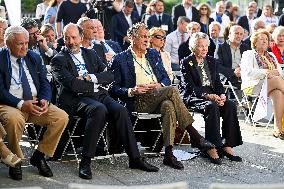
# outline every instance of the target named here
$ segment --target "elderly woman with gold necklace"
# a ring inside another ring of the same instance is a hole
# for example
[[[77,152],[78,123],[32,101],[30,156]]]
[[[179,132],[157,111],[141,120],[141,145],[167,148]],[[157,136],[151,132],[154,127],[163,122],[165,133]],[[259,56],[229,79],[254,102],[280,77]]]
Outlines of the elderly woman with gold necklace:
[[[284,135],[282,129],[282,118],[284,111],[284,81],[282,75],[282,71],[274,54],[266,51],[270,43],[270,34],[264,30],[260,30],[252,35],[251,39],[252,49],[243,53],[240,67],[241,67],[242,86],[241,87],[243,91],[247,94],[254,94],[258,95],[261,89],[264,80],[267,76],[268,86],[268,95],[272,100],[273,104],[274,120],[274,127],[273,136],[280,139],[284,140]]]

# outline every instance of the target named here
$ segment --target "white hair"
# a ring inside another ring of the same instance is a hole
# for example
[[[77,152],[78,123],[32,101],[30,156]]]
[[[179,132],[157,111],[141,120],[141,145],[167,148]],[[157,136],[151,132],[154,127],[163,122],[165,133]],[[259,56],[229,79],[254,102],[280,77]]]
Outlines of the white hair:
[[[6,45],[7,43],[7,41],[12,39],[14,36],[14,34],[19,34],[24,33],[28,39],[29,37],[29,33],[24,27],[20,26],[11,26],[7,28],[4,35],[4,41]]]
[[[223,1],[219,1],[217,2],[215,7],[217,8],[215,9],[218,9],[220,5],[224,5],[225,7],[225,3]]]
[[[83,23],[87,21],[91,21],[91,19],[87,17],[82,17],[77,21],[77,25],[78,25],[82,27]]]
[[[189,42],[189,47],[192,52],[195,51],[197,44],[197,40],[200,39],[206,39],[208,43],[208,47],[210,45],[210,41],[208,35],[202,32],[198,32],[196,33],[195,33],[190,37]]]
[[[278,36],[279,35],[284,34],[284,26],[279,26],[275,28],[272,34],[272,37],[274,41],[276,41]]]
[[[255,27],[257,26],[258,26],[258,25],[261,21],[265,26],[265,23],[263,22],[264,21],[258,18],[256,19],[254,19],[251,24],[251,28],[255,31],[256,31],[260,28]]]
[[[219,22],[215,21],[214,21],[210,23],[209,27],[209,31],[211,31],[214,25],[218,26],[219,30],[221,30],[221,24]]]
[[[230,27],[229,34],[234,33],[235,33],[238,28],[241,28],[243,31],[244,32],[243,26],[242,28],[240,25],[234,25]]]

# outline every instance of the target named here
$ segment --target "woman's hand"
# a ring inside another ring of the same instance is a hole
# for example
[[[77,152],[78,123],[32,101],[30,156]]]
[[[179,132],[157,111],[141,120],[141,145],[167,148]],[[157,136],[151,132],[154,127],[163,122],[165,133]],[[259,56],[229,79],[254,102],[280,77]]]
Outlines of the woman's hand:
[[[275,70],[267,70],[267,75],[268,79],[275,77],[280,75],[277,69],[273,69]]]

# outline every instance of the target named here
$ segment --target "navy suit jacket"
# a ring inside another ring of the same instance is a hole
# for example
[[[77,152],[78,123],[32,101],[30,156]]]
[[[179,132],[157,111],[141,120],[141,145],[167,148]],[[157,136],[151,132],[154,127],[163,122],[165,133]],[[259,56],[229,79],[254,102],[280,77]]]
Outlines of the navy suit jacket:
[[[51,101],[51,88],[48,80],[46,76],[46,70],[43,64],[41,57],[37,54],[29,50],[27,54],[24,58],[26,64],[29,70],[30,74],[32,78],[37,91],[37,97],[39,100],[44,99],[50,101]],[[1,62],[0,67],[0,103],[10,106],[15,107],[17,107],[17,104],[23,99],[20,99],[11,94],[9,91],[11,83],[11,75],[12,71],[11,69],[11,65],[8,65],[9,62],[7,58],[8,58],[8,49],[5,48],[0,51],[0,58]]]
[[[142,8],[141,15],[139,17],[139,23],[141,21],[142,17],[142,15],[144,15],[146,11],[147,6],[146,5],[142,3]],[[135,3],[134,6],[133,11],[136,11],[138,14],[137,8]]]
[[[133,97],[128,97],[128,90],[129,88],[133,88],[136,86],[136,82],[135,67],[133,59],[133,56],[130,49],[127,50],[117,55],[113,58],[112,66],[112,70],[114,70],[114,82],[110,92],[121,100],[126,103],[127,110],[128,109],[131,113],[133,110]],[[158,51],[157,51],[153,49],[147,49],[147,52],[145,56],[153,70],[158,82],[163,84],[166,86],[170,85],[171,83],[166,71],[165,70],[161,59],[159,55]]]
[[[232,81],[233,79],[237,80],[237,77],[235,77],[234,70],[233,68],[232,70],[232,57],[230,45],[226,42],[223,42],[225,43],[219,45],[218,52],[217,51],[218,57],[217,61],[219,64],[219,72]],[[240,52],[242,56],[243,52],[249,50],[249,48],[245,43],[241,43],[240,48]]]
[[[114,41],[108,40],[104,41],[111,47],[113,51],[117,54],[121,52],[122,52],[122,50],[118,43]]]
[[[249,26],[249,22],[247,16],[245,15],[240,17],[239,17],[237,21],[237,24],[241,26],[249,32],[250,32]]]
[[[182,71],[182,76],[180,88],[181,94],[183,97],[184,101],[188,104],[189,100],[190,101],[191,97],[204,98],[204,95],[207,93],[201,82],[201,77],[198,72],[197,67],[197,62],[195,57],[192,53],[191,55],[187,57],[181,61],[182,66],[181,73]],[[224,94],[224,89],[219,77],[218,66],[214,58],[210,56],[206,56],[206,58],[208,65],[211,77],[211,81],[213,93],[218,95],[223,94]]]
[[[59,92],[58,105],[63,109],[70,115],[72,115],[77,107],[79,101],[84,97],[96,98],[102,94],[107,94],[107,90],[100,89],[99,92],[94,92],[94,83],[78,79],[76,78],[79,76],[73,60],[66,47],[64,47],[61,52],[56,55],[51,61],[51,66],[53,75],[55,79],[60,85]],[[98,56],[96,52],[91,49],[81,48],[82,56],[85,62],[87,70],[89,74],[94,74],[98,80],[98,84],[106,85],[113,81],[113,75],[111,71],[104,71],[106,67]]]
[[[172,8],[172,16],[174,28],[175,30],[177,27],[177,21],[180,16],[186,16],[186,13],[183,5],[181,4],[177,5]],[[200,18],[198,10],[194,7],[192,5],[192,20],[190,21],[200,22]]]
[[[121,12],[120,12],[112,17],[112,20],[113,40],[119,43],[122,48],[123,46],[123,38],[127,35],[127,31],[129,28],[130,27],[127,21],[123,12],[122,10]],[[139,22],[139,16],[137,12],[136,11],[132,11],[131,16],[132,24]]]
[[[168,29],[167,34],[171,33],[174,30],[172,21],[171,16],[165,13],[163,13],[161,23],[162,24],[160,25],[158,20],[156,14],[153,15],[149,17],[148,21],[147,19],[147,24],[149,28],[156,27],[161,27],[161,25],[167,25],[168,25]]]

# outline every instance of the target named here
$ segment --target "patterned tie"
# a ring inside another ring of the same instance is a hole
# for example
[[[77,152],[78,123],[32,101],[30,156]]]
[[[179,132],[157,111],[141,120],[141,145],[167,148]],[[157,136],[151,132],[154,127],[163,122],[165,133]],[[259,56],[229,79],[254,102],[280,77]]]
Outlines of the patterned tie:
[[[105,45],[105,42],[102,41],[100,42],[102,46],[103,47],[104,53],[108,53],[108,50]]]
[[[19,65],[19,71],[21,79],[23,91],[23,99],[26,100],[32,100],[32,96],[31,89],[26,75],[22,62],[20,57],[18,60],[17,58],[17,62]]]
[[[158,16],[159,20],[158,18],[159,24],[160,27],[162,24],[162,22],[161,15]]]

